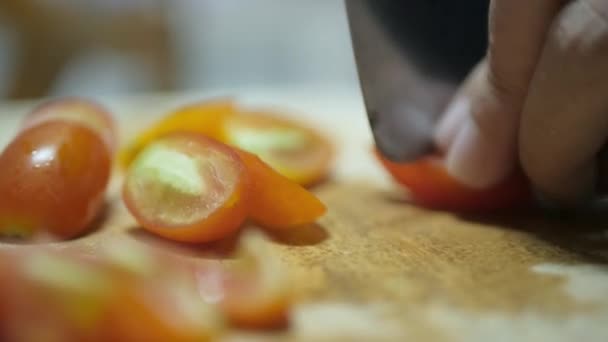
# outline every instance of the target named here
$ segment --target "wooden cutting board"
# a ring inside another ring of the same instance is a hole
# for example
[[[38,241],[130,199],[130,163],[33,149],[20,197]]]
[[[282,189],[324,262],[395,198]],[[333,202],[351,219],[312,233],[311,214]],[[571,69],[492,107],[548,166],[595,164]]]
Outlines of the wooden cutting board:
[[[608,337],[608,223],[604,217],[592,220],[563,222],[539,213],[524,213],[469,217],[421,209],[407,204],[407,195],[396,190],[369,154],[370,138],[358,92],[330,90],[285,91],[246,89],[239,92],[244,102],[254,105],[275,105],[294,110],[285,115],[299,115],[333,136],[340,151],[332,180],[314,189],[329,207],[329,213],[316,224],[295,231],[272,236],[267,247],[287,264],[298,301],[291,314],[291,325],[289,331],[264,334],[233,332],[226,340],[262,340],[461,341],[511,340],[526,341],[550,340],[555,341],[607,341]],[[201,246],[185,246],[164,241],[142,231],[124,208],[119,198],[120,178],[118,173],[110,188],[107,215],[94,232],[78,240],[60,243],[59,247],[77,244],[100,245],[113,234],[125,234],[143,243],[155,243],[202,262],[229,262],[232,240]],[[176,105],[214,95],[208,93],[119,99],[100,99],[119,116],[124,137]],[[2,139],[9,140],[21,116],[31,107],[31,103],[0,105]],[[4,243],[0,248],[15,248]]]

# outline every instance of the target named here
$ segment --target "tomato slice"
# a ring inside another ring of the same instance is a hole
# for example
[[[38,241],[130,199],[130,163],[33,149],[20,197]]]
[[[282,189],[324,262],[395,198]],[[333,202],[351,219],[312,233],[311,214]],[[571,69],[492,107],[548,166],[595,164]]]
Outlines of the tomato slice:
[[[224,128],[225,142],[257,155],[281,174],[293,181],[306,186],[312,185],[320,181],[327,176],[333,155],[330,142],[318,133],[301,123],[264,112],[247,112],[227,118]]]
[[[103,138],[112,152],[115,151],[117,139],[116,125],[109,111],[101,105],[90,100],[75,97],[73,98],[65,98],[49,101],[42,104],[32,111],[24,120],[22,129],[26,129],[33,126],[52,120],[64,120],[77,123],[82,124],[99,133]]]
[[[72,251],[53,251],[41,249],[1,254],[7,265],[0,269],[0,298],[5,314],[0,322],[0,337],[7,341],[37,341],[41,340],[76,341],[205,341],[217,334],[221,327],[220,315],[216,308],[204,302],[199,293],[192,269],[186,263],[152,252],[150,248],[138,248],[132,244],[120,243],[103,247],[109,249],[125,247],[130,249],[121,252],[121,261],[104,253],[91,255]],[[125,252],[127,261],[125,266]]]
[[[0,235],[30,235],[36,232],[47,232],[62,238],[74,237],[84,232],[101,211],[106,187],[110,178],[111,158],[107,146],[97,134],[84,126],[64,121],[48,121],[32,127],[21,132],[6,148],[0,156]]]
[[[255,155],[242,150],[237,150],[239,155],[243,161],[250,175],[251,193],[249,208],[249,216],[258,224],[265,228],[274,229],[285,229],[312,223],[326,213],[326,206],[313,194],[298,184],[288,179],[280,174]]]
[[[289,309],[293,301],[293,296],[285,267],[275,256],[270,255],[261,235],[249,232],[241,240],[241,246],[237,255],[236,265],[230,268],[223,266],[208,266],[201,269],[197,272],[198,287],[203,298],[211,303],[218,303],[221,310],[232,325],[242,328],[257,329],[263,329],[283,327],[288,323]]]
[[[127,173],[122,195],[127,207],[144,229],[164,237],[178,241],[195,243],[216,240],[227,237],[238,229],[246,217],[249,188],[249,178],[244,166],[239,157],[230,147],[196,133],[174,133],[159,139],[147,146],[134,160]]]
[[[376,156],[396,181],[408,188],[414,201],[423,206],[435,209],[459,211],[483,211],[505,209],[525,204],[530,200],[531,196],[527,180],[521,173],[515,173],[508,179],[488,189],[475,189],[465,186],[448,174],[441,156],[437,155],[426,156],[416,161],[408,163],[399,163],[393,162],[384,157],[377,151]]]
[[[222,132],[223,123],[226,117],[233,115],[236,111],[235,103],[228,99],[215,99],[186,106],[178,109],[162,119],[141,133],[126,147],[119,154],[119,162],[124,168],[128,167],[142,149],[155,140],[167,134],[182,131],[186,131],[200,133],[212,138],[223,140]]]

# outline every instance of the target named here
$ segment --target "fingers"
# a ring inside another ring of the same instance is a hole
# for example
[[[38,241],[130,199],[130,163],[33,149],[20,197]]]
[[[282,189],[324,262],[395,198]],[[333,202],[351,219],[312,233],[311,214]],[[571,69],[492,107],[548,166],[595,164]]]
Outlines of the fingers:
[[[563,0],[493,0],[491,4],[490,17],[490,43],[487,58],[478,68],[444,115],[444,119],[435,132],[435,142],[446,151],[448,171],[456,178],[472,187],[483,188],[493,185],[509,175],[517,161],[517,133],[520,115],[531,77],[541,52],[545,36],[554,17],[563,4]],[[465,117],[464,121],[457,125],[453,123],[460,121],[453,117]]]
[[[556,19],[549,33],[534,76],[531,81],[521,120],[519,146],[522,165],[533,183],[544,196],[562,203],[571,204],[591,197],[596,186],[598,167],[597,158],[608,136],[608,2],[600,0],[574,1],[566,6]]]

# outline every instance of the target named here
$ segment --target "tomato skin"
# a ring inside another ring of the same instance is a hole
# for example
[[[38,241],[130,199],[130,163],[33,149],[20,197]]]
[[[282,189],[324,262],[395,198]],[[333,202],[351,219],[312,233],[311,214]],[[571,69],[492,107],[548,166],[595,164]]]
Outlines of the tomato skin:
[[[147,217],[142,213],[140,205],[134,195],[131,185],[138,181],[131,167],[127,174],[123,189],[123,198],[127,207],[144,229],[163,237],[180,242],[199,243],[208,242],[225,238],[236,232],[241,227],[247,216],[250,190],[250,178],[241,160],[234,150],[221,143],[196,133],[182,132],[167,135],[147,147],[169,144],[187,144],[193,149],[199,148],[212,150],[224,156],[229,162],[228,167],[232,168],[236,175],[231,193],[224,199],[222,203],[205,217],[199,219],[195,222],[184,224],[170,224],[162,222],[158,217],[152,218]],[[163,205],[159,202],[158,213],[162,215]],[[205,197],[204,193],[199,197]],[[197,156],[196,151],[193,156]],[[146,153],[142,152],[140,156]]]
[[[224,127],[226,143],[259,156],[262,160],[284,176],[292,181],[307,187],[314,185],[322,181],[328,176],[334,154],[331,142],[314,130],[303,123],[283,117],[277,113],[261,111],[242,111],[237,115],[227,118]],[[250,131],[257,131],[260,136],[269,136],[276,132],[296,133],[304,140],[292,146],[285,146],[283,142],[276,142],[273,147],[261,149],[249,146],[247,142],[239,138],[239,132],[243,129]]]
[[[6,234],[15,229],[29,233],[45,231],[62,238],[71,238],[83,233],[98,215],[104,202],[105,190],[110,177],[111,161],[109,150],[101,138],[93,131],[81,125],[60,121],[49,121],[32,127],[21,132],[6,148],[0,156],[0,233]]]
[[[223,123],[227,117],[235,114],[237,110],[234,102],[229,99],[220,98],[201,102],[181,107],[170,113],[165,117],[142,132],[131,142],[126,147],[120,151],[118,159],[121,166],[126,169],[141,151],[150,143],[168,134],[178,132],[185,131],[199,133],[218,140],[223,140]]]
[[[531,194],[528,182],[521,173],[515,173],[504,181],[488,189],[473,189],[464,185],[449,175],[445,167],[441,156],[433,155],[423,157],[416,161],[407,163],[397,163],[389,160],[376,151],[377,158],[398,183],[408,188],[415,203],[434,209],[454,211],[488,211],[511,208],[517,206],[527,204],[531,198]]]
[[[109,111],[104,107],[97,103],[87,99],[75,97],[68,97],[44,102],[27,115],[23,122],[22,130],[32,127],[39,124],[53,120],[63,120],[84,125],[101,135],[112,153],[117,148],[117,129],[113,118]]]
[[[313,194],[298,184],[281,175],[255,155],[245,151],[237,150],[251,177],[251,198],[249,208],[249,215],[255,222],[264,228],[280,230],[312,223],[326,213],[326,206]]]

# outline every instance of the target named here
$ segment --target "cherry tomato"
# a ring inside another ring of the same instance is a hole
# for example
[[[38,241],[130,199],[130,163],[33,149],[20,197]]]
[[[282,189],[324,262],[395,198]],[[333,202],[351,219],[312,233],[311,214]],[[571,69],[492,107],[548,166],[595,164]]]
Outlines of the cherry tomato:
[[[192,269],[186,264],[170,258],[166,255],[157,255],[148,248],[142,249],[135,248],[122,252],[121,262],[102,254],[88,255],[71,251],[30,250],[3,254],[3,258],[12,261],[8,267],[0,269],[2,307],[9,312],[0,323],[1,333],[8,341],[34,341],[43,340],[76,341],[207,341],[220,330],[221,324],[217,310],[203,301],[198,292]],[[134,247],[123,244],[107,246],[107,248]],[[127,265],[124,264],[124,252],[129,253]]]
[[[449,175],[440,156],[436,155],[424,157],[416,161],[408,163],[395,163],[383,157],[380,153],[376,152],[377,157],[396,181],[408,188],[414,201],[423,206],[436,209],[460,211],[480,211],[504,209],[525,204],[530,200],[530,193],[528,184],[523,174],[517,173],[503,182],[488,189],[478,190],[465,186]]]
[[[187,131],[200,133],[219,140],[223,140],[222,133],[223,122],[227,116],[233,115],[237,110],[233,102],[227,99],[215,99],[183,107],[171,113],[141,133],[125,148],[120,152],[119,157],[120,164],[126,169],[135,158],[140,151],[153,141],[167,134],[182,131]]]
[[[240,246],[235,264],[229,268],[224,265],[209,265],[197,271],[197,280],[200,293],[206,301],[219,304],[219,308],[232,325],[243,328],[257,329],[276,328],[285,326],[288,322],[289,310],[293,300],[293,296],[285,267],[275,255],[271,255],[268,251],[268,246],[263,243],[259,235],[248,232],[240,241]]]
[[[148,145],[134,160],[127,173],[122,195],[127,207],[144,229],[166,238],[184,242],[205,242],[224,238],[236,231],[241,225],[247,215],[249,187],[249,178],[245,168],[238,155],[228,146],[195,133],[175,133],[163,137]]]
[[[313,194],[298,184],[281,175],[255,155],[242,150],[237,150],[250,176],[251,190],[251,197],[249,207],[249,216],[262,227],[272,229],[283,229],[308,224],[314,222],[326,212],[326,206]]]
[[[26,129],[44,122],[52,120],[64,120],[78,123],[84,125],[100,134],[112,152],[116,149],[117,134],[115,123],[109,111],[99,104],[92,101],[80,98],[61,98],[63,99],[54,100],[43,103],[35,109],[25,118],[22,129]]]
[[[263,112],[249,112],[227,118],[224,128],[226,143],[255,154],[280,173],[294,182],[307,186],[317,183],[327,176],[333,154],[330,142],[316,132],[301,123]]]
[[[109,151],[102,139],[94,132],[84,126],[63,121],[49,121],[24,130],[9,144],[0,156],[0,231],[1,235],[29,235],[34,232],[45,231],[62,238],[69,238],[83,233],[98,215],[103,204],[105,190],[109,180],[111,164]]]

